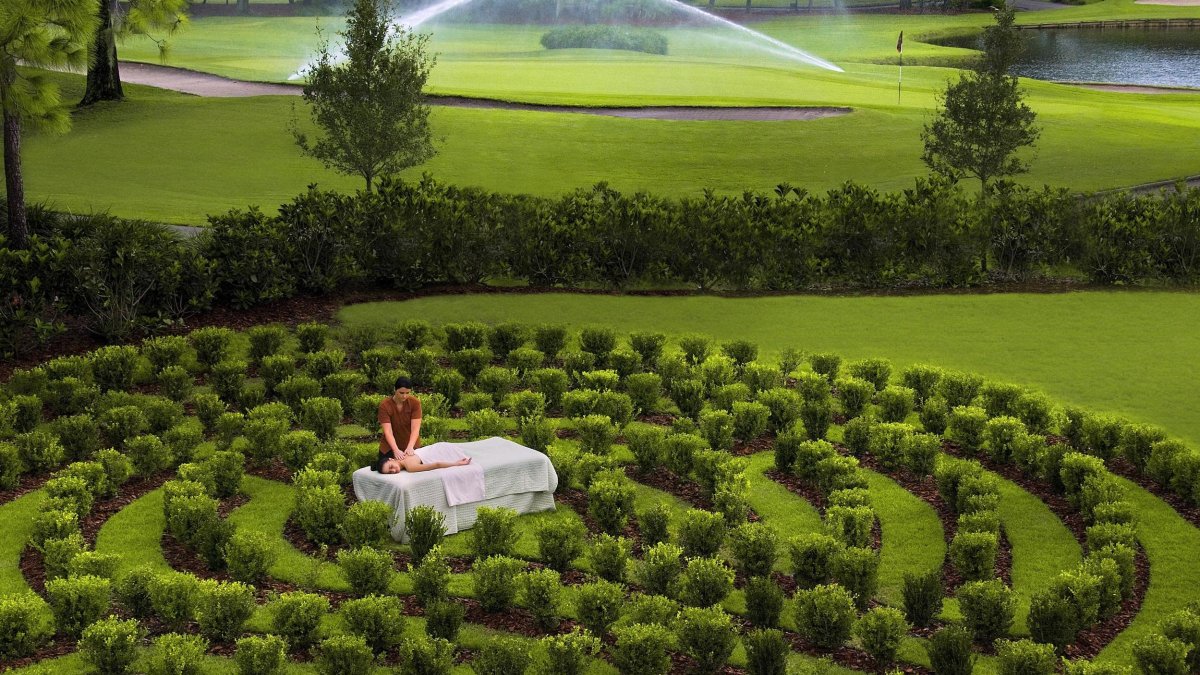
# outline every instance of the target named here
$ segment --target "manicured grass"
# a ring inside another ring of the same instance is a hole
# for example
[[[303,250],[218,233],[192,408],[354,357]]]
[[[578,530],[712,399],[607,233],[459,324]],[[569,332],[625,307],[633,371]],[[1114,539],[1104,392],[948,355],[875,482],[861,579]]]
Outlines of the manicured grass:
[[[872,505],[880,522],[881,542],[878,598],[888,605],[901,606],[904,574],[917,574],[941,567],[946,551],[941,521],[931,506],[887,477],[873,471],[862,469],[867,479]]]
[[[887,190],[902,189],[927,170],[920,159],[920,132],[953,70],[919,64],[959,62],[968,51],[920,43],[915,37],[976,29],[990,20],[983,14],[962,15],[789,17],[754,24],[764,32],[844,66],[844,74],[794,64],[735,43],[696,40],[695,30],[672,30],[677,45],[668,57],[592,50],[542,50],[537,42],[541,27],[436,25],[433,48],[441,53],[429,87],[433,92],[534,102],[594,105],[797,105],[854,107],[852,115],[804,122],[681,122],[490,110],[437,109],[434,131],[443,139],[438,157],[407,175],[428,171],[441,180],[505,191],[555,195],[602,180],[623,191],[644,190],[671,195],[770,189],[782,182],[822,191],[851,179]],[[30,137],[25,145],[29,196],[69,210],[110,210],[119,215],[201,225],[206,215],[257,203],[269,212],[314,181],[337,190],[356,190],[359,181],[330,172],[297,153],[286,127],[296,101],[288,97],[210,100],[148,92],[131,86],[129,102],[77,112],[75,130],[64,138]],[[1087,191],[1200,173],[1193,154],[1178,150],[1200,144],[1200,94],[1154,96],[1092,91],[1028,80],[1029,101],[1043,127],[1032,172],[1020,180]],[[170,63],[242,78],[284,80],[307,56],[315,19],[212,18],[199,20],[175,39]],[[1197,15],[1197,9],[1133,5],[1130,0],[1112,0],[1054,13],[1054,20]],[[895,34],[902,28],[908,35],[903,97],[896,99]],[[157,47],[133,43],[122,48],[124,57],[158,62]],[[68,101],[80,95],[80,78],[60,75]],[[1046,14],[1024,13],[1020,20],[1048,20]],[[321,25],[334,31],[339,23],[326,20]]]
[[[1014,635],[1028,635],[1027,621],[1030,599],[1033,594],[1049,586],[1055,576],[1060,572],[1074,568],[1082,559],[1082,548],[1060,519],[1039,499],[1012,482],[997,475],[1001,498],[998,510],[1012,551],[1011,582],[1018,602],[1013,630]]]
[[[700,331],[722,341],[740,338],[758,343],[762,358],[775,359],[782,348],[793,347],[811,352],[834,351],[849,359],[881,356],[891,360],[896,371],[913,362],[926,362],[1042,389],[1059,400],[1160,425],[1170,433],[1200,446],[1200,412],[1194,404],[1195,383],[1200,377],[1200,365],[1193,356],[1200,350],[1200,295],[1178,292],[1096,292],[1053,294],[944,295],[901,297],[834,297],[788,296],[762,298],[589,296],[561,293],[530,295],[461,295],[422,298],[405,302],[356,304],[343,308],[337,316],[344,324],[390,325],[402,319],[421,318],[440,323],[466,320],[560,322],[576,327],[602,323],[622,333],[651,329],[671,335]]]
[[[161,539],[166,526],[163,510],[164,489],[159,488],[135,500],[108,519],[101,528],[97,536],[94,547],[97,552],[114,554],[120,556],[117,571],[118,576],[130,569],[145,565],[161,571],[166,571],[171,568],[162,554]]]
[[[45,491],[38,490],[29,493],[17,499],[0,506],[0,523],[4,523],[4,536],[0,538],[0,595],[25,592],[30,590],[20,568],[20,556],[32,531],[34,519],[39,512],[46,499]]]
[[[1200,530],[1192,526],[1168,505],[1144,489],[1125,479],[1119,479],[1124,486],[1138,520],[1138,538],[1146,552],[1151,566],[1149,587],[1140,610],[1133,622],[1102,651],[1098,658],[1132,666],[1132,644],[1139,638],[1156,631],[1160,622],[1168,615],[1200,600],[1200,584],[1197,580],[1196,554],[1200,549]]]

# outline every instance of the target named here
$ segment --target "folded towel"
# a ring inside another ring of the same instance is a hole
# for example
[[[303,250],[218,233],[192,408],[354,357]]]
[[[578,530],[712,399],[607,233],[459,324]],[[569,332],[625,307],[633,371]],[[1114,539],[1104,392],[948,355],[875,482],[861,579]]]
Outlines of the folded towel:
[[[436,470],[442,480],[447,502],[451,507],[465,503],[482,501],[485,497],[484,469],[476,463],[466,465],[454,466]],[[449,443],[436,443],[415,451],[423,463],[442,462],[453,462],[468,457],[463,451]]]

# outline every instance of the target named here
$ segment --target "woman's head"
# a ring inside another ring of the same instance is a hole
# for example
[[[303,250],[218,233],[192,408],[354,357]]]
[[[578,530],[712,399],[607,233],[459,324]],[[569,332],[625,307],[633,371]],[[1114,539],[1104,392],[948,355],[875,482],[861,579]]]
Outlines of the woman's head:
[[[402,466],[399,460],[395,459],[389,459],[384,461],[381,467],[381,474],[394,474],[398,473],[402,470]]]

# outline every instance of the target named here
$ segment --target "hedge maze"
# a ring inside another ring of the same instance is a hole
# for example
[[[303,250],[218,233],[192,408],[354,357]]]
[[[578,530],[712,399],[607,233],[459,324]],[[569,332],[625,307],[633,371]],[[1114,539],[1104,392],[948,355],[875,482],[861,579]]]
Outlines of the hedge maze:
[[[621,337],[604,327],[462,323],[439,326],[411,319],[389,329],[261,325],[241,332],[215,327],[52,360],[11,374],[0,399],[0,667],[103,672],[369,673],[753,673],[869,671],[1030,674],[1188,673],[1200,671],[1200,453],[1147,426],[1058,404],[1038,392],[924,364],[896,370],[884,359],[843,362],[839,355],[786,350],[777,364],[760,361],[756,344],[643,332]],[[354,501],[348,479],[377,452],[376,406],[401,371],[414,378],[424,409],[423,442],[509,436],[550,456],[560,476],[557,511],[518,517],[508,509],[483,509],[473,530],[445,537],[438,512],[416,507],[406,516],[412,544],[391,542],[389,506]]]

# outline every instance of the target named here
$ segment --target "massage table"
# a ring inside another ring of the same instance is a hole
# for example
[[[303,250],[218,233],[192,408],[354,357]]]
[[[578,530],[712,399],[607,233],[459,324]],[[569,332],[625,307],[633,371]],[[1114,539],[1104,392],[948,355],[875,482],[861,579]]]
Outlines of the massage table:
[[[507,507],[523,514],[555,509],[553,494],[559,481],[552,463],[546,455],[504,438],[493,437],[479,441],[458,443],[436,443],[417,450],[421,455],[441,456],[457,450],[472,458],[471,465],[410,473],[382,474],[364,466],[353,473],[352,480],[354,493],[359,501],[383,501],[393,507],[393,520],[390,526],[391,536],[404,544],[408,539],[405,530],[405,518],[409,509],[421,505],[432,506],[445,516],[446,534],[453,534],[469,528],[474,524],[478,507]],[[470,489],[464,491],[460,483],[464,478],[470,480],[481,471],[483,482],[477,492]],[[444,480],[449,472],[465,472],[451,479],[450,496]],[[471,501],[462,501],[464,494],[476,497]]]

